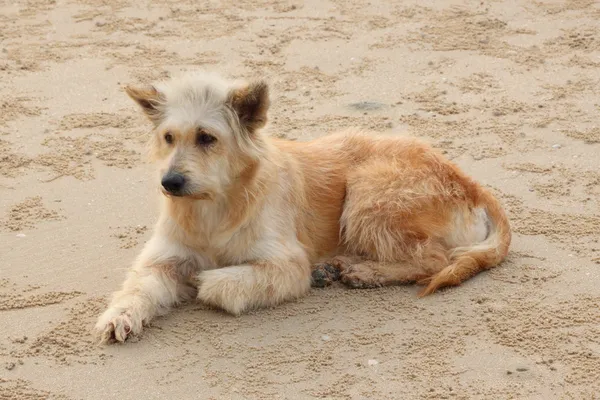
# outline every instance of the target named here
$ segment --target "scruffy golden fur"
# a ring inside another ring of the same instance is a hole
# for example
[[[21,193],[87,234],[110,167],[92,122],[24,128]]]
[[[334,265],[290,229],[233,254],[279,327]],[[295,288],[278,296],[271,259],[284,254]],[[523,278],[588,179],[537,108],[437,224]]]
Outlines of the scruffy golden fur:
[[[277,140],[261,134],[269,106],[268,86],[263,82],[232,84],[214,75],[194,74],[152,86],[125,88],[130,97],[137,102],[155,125],[151,141],[152,155],[157,164],[164,196],[161,214],[153,234],[131,270],[121,290],[115,294],[107,310],[100,317],[95,327],[103,342],[122,341],[141,332],[143,325],[183,300],[194,298],[236,315],[253,308],[273,306],[307,294],[312,280],[322,286],[337,278],[350,287],[373,287],[410,282],[426,284],[420,295],[430,294],[444,286],[457,285],[481,271],[499,264],[507,254],[512,236],[506,216],[495,198],[430,147],[413,139],[381,136],[356,131],[336,134],[307,142]]]

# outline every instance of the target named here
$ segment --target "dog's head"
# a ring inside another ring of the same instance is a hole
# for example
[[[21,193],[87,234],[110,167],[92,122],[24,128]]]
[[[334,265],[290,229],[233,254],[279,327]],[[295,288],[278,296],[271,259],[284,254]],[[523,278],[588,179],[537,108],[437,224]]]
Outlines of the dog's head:
[[[258,130],[266,124],[269,104],[268,87],[264,81],[236,84],[224,81],[217,76],[205,74],[195,74],[149,86],[124,88],[128,95],[139,104],[144,112],[155,125],[151,145],[152,158],[159,163],[162,190],[165,195],[198,199],[215,199],[225,194],[228,188],[244,175],[249,168],[254,168],[260,157],[263,142]]]

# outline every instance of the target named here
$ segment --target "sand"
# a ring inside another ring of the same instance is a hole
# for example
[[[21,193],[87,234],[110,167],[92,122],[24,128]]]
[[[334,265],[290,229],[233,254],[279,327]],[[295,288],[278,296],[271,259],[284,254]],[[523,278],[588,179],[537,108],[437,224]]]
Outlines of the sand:
[[[173,1],[137,4],[126,0],[0,0],[0,368],[0,399],[317,399],[599,399],[600,391],[600,3],[593,0],[419,1],[299,0]],[[314,290],[300,301],[234,318],[199,304],[188,304],[153,322],[141,338],[113,347],[95,347],[89,330],[150,234],[157,215],[158,186],[143,147],[151,126],[122,91],[123,84],[145,82],[195,68],[208,68],[236,78],[266,77],[272,84],[271,134],[302,141],[355,125],[392,135],[413,135],[428,141],[499,196],[509,213],[515,233],[511,254],[504,264],[456,288],[417,300],[415,286],[356,291],[337,286]]]

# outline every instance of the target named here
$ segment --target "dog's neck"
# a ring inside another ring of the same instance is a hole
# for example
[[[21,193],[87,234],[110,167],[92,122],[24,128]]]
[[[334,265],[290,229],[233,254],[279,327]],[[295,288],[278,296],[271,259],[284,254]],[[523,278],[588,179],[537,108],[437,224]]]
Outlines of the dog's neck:
[[[251,225],[253,216],[257,214],[256,210],[263,206],[266,196],[267,187],[277,173],[277,167],[267,159],[249,163],[222,195],[210,200],[199,200],[169,197],[164,199],[165,203],[161,217],[165,223],[159,224],[167,229],[165,233],[174,239],[190,247],[207,252],[218,252],[219,248],[227,244],[232,237]]]

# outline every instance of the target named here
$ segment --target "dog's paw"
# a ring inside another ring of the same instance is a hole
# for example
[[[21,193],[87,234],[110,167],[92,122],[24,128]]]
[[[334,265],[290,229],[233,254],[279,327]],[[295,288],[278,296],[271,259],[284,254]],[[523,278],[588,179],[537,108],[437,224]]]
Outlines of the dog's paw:
[[[328,263],[319,263],[313,265],[312,270],[312,280],[311,287],[322,288],[329,286],[334,282],[340,280],[340,270],[332,265]]]
[[[99,319],[95,327],[96,336],[100,344],[109,344],[117,342],[124,342],[133,335],[140,333],[141,328],[137,328],[135,324],[127,313],[121,312],[115,316],[111,310],[107,310]]]
[[[250,308],[252,304],[252,290],[255,280],[250,266],[238,266],[212,270],[204,271],[198,276],[199,284],[197,298],[204,303],[214,306],[234,315],[239,315]]]
[[[355,289],[377,288],[383,286],[382,279],[377,272],[368,266],[358,264],[350,266],[350,267],[342,272],[340,278],[341,282],[350,288]]]

